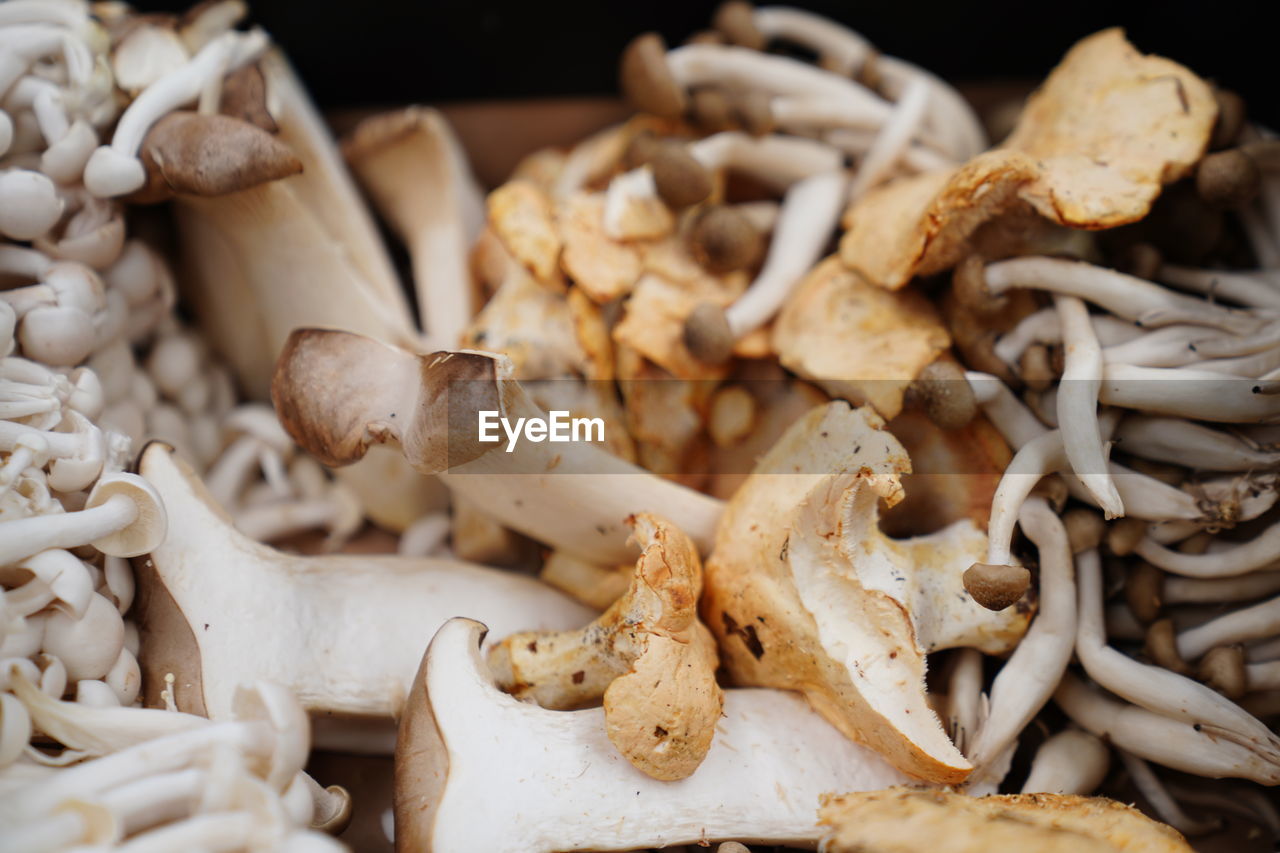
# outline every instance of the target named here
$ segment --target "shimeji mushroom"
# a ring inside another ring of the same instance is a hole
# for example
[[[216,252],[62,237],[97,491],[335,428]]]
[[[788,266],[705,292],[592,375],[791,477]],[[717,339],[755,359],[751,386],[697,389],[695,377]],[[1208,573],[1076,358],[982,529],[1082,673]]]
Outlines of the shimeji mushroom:
[[[467,253],[484,223],[483,200],[460,144],[446,120],[436,111],[417,107],[364,120],[353,132],[343,146],[344,157],[410,251],[420,316],[432,348],[445,349],[457,346],[473,312]]]
[[[1256,718],[1216,692],[1197,682],[1162,667],[1143,664],[1107,646],[1103,613],[1103,593],[1100,560],[1097,551],[1087,550],[1077,556],[1079,603],[1079,618],[1075,647],[1084,669],[1095,682],[1118,696],[1150,711],[1187,722],[1256,753],[1261,760],[1280,766],[1280,739]],[[1195,657],[1194,649],[1182,648],[1178,650],[1188,657]]]
[[[1118,448],[1130,454],[1155,461],[1182,464],[1193,462],[1196,468],[1212,471],[1247,471],[1280,467],[1280,452],[1245,440],[1238,435],[1205,426],[1184,419],[1132,413],[1121,419],[1114,436]]]
[[[360,458],[371,444],[395,444],[415,468],[424,473],[439,474],[451,490],[482,507],[501,523],[545,543],[600,564],[626,563],[635,556],[627,545],[626,518],[639,512],[654,512],[673,519],[704,552],[708,550],[722,503],[649,473],[584,441],[553,444],[531,440],[516,441],[510,454],[500,444],[478,441],[478,412],[491,410],[515,424],[519,418],[547,418],[510,375],[510,362],[505,357],[467,351],[418,355],[346,332],[302,328],[293,334],[279,360],[272,397],[284,427],[299,445],[328,465],[348,464]]]
[[[1065,365],[1057,393],[1057,416],[1065,453],[1072,469],[1101,506],[1107,519],[1124,516],[1124,507],[1107,467],[1107,461],[1097,417],[1098,395],[1103,377],[1103,360],[1102,351],[1091,324],[1087,308],[1081,299],[1068,296],[1056,296],[1054,302],[1062,325]]]
[[[0,173],[0,234],[14,240],[31,240],[42,236],[52,228],[63,213],[64,203],[58,194],[54,183],[47,177],[37,172],[23,169],[8,169]]]
[[[154,489],[145,479],[133,474],[118,473],[99,477],[82,510],[23,518],[0,522],[0,565],[7,565],[47,549],[78,547],[88,543],[108,555],[131,557],[151,551],[166,536],[166,515],[164,505]]]
[[[711,749],[695,773],[679,782],[660,782],[629,766],[608,740],[602,710],[550,711],[520,702],[498,691],[479,651],[485,627],[471,620],[455,619],[441,627],[424,658],[401,720],[396,759],[395,832],[397,850],[455,850],[473,846],[498,853],[628,849],[705,843],[728,838],[774,843],[812,845],[820,836],[814,812],[820,794],[833,790],[870,790],[904,782],[906,778],[870,751],[851,742],[823,722],[798,696],[771,690],[729,690]]]
[[[1176,829],[1188,835],[1204,835],[1222,827],[1221,819],[1212,819],[1196,820],[1187,815],[1147,762],[1136,756],[1122,750],[1117,750],[1131,782],[1159,818]]]
[[[708,752],[724,700],[714,675],[718,662],[714,636],[697,620],[697,602],[702,590],[701,564],[695,546],[678,528],[652,515],[641,514],[628,520],[642,551],[627,592],[594,621],[580,630],[555,633],[524,632],[505,638],[489,651],[489,665],[498,684],[518,697],[527,698],[548,709],[573,709],[602,700],[608,737],[633,766],[655,779],[678,780],[693,774]]]
[[[289,687],[306,709],[325,716],[386,719],[399,713],[416,663],[433,629],[461,610],[485,614],[509,632],[525,629],[566,629],[591,619],[591,611],[526,577],[454,561],[388,556],[331,555],[304,558],[281,553],[239,534],[212,501],[193,472],[164,445],[153,443],[142,452],[138,470],[152,483],[175,521],[166,540],[135,564],[146,703],[154,706],[167,673],[174,674],[173,697],[179,708],[223,720],[231,711],[235,685],[260,677]],[[289,620],[289,631],[277,630],[280,617]]]
[[[1037,749],[1027,778],[1021,790],[1022,793],[1090,794],[1103,782],[1109,766],[1110,750],[1101,739],[1085,731],[1072,727],[1051,736]]]
[[[779,39],[805,46],[815,51],[824,67],[848,77],[872,63],[889,95],[899,98],[911,82],[920,81],[926,83],[933,110],[926,119],[935,136],[946,140],[950,152],[960,160],[973,156],[986,147],[986,136],[977,117],[962,96],[947,84],[927,71],[902,60],[880,54],[859,34],[835,22],[801,9],[776,6],[745,10],[754,30],[763,38]]]
[[[156,121],[173,110],[198,99],[212,81],[255,59],[267,46],[266,35],[260,31],[248,33],[227,32],[213,39],[185,64],[147,86],[124,111],[113,134],[111,143],[94,151],[84,168],[84,184],[95,196],[108,197],[127,194],[141,188],[146,180],[145,170],[137,155],[146,133]]]
[[[1280,784],[1280,767],[1218,732],[1112,699],[1068,671],[1054,694],[1054,701],[1072,720],[1084,729],[1126,751],[1161,765],[1193,774],[1215,778],[1232,777],[1248,779],[1266,785]]]
[[[1001,772],[995,768],[999,759],[1048,700],[1069,663],[1076,624],[1076,600],[1072,557],[1065,527],[1044,498],[1032,497],[1023,504],[1019,516],[1024,531],[1038,548],[1041,566],[1039,610],[1029,629],[997,676],[990,692],[990,711],[973,739],[968,755],[975,769],[975,781],[981,781],[984,775]]]
[[[1082,850],[1110,853],[1137,849],[1167,853],[1189,853],[1193,850],[1179,832],[1142,814],[1136,808],[1109,799],[1043,793],[1012,794],[971,797],[960,793],[896,788],[883,791],[824,796],[820,816],[827,831],[820,848],[828,853],[897,853],[908,850],[934,850],[940,853],[979,853],[990,850],[1034,850],[1046,853],[1070,853]]]
[[[931,781],[959,782],[972,768],[947,737],[927,701],[924,684],[925,653],[969,645],[992,654],[1010,650],[1026,628],[1029,614],[1021,607],[996,613],[980,608],[963,588],[962,573],[985,549],[986,537],[969,518],[954,523],[934,534],[892,541],[878,529],[878,501],[894,504],[902,498],[901,475],[911,469],[905,453],[874,412],[837,402],[816,408],[797,421],[757,465],[751,477],[734,493],[717,532],[715,549],[708,561],[702,616],[719,638],[726,668],[736,684],[801,689],[816,709],[848,736],[870,746],[904,771]]]
[[[120,708],[96,709],[49,699],[18,679],[17,686],[39,727],[55,737],[88,746],[84,754],[104,756],[36,776],[25,784],[10,786],[0,810],[6,828],[0,831],[0,840],[25,850],[53,850],[84,841],[112,842],[133,835],[127,849],[192,849],[192,845],[217,840],[234,847],[256,836],[262,844],[276,832],[286,834],[339,815],[350,799],[340,787],[324,791],[301,772],[309,750],[309,729],[304,713],[295,700],[277,686],[261,683],[237,690],[234,721],[217,723],[186,714]],[[0,787],[9,780],[0,772]],[[103,821],[96,828],[88,818]]]

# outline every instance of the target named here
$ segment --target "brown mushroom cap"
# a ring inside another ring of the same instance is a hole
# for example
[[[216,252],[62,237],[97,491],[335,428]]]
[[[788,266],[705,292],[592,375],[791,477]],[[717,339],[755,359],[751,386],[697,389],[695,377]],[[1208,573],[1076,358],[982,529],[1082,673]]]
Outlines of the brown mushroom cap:
[[[1044,391],[1052,387],[1059,374],[1055,371],[1048,347],[1041,344],[1033,344],[1024,351],[1019,361],[1019,374],[1022,380],[1031,391]]]
[[[187,111],[176,111],[159,120],[145,136],[139,156],[147,172],[147,185],[130,197],[130,201],[149,203],[166,200],[176,194],[210,197],[228,194],[301,173],[304,165],[288,146],[260,127],[227,115],[205,115]]]
[[[1143,652],[1152,662],[1169,670],[1184,675],[1190,675],[1192,670],[1179,653],[1177,649],[1175,628],[1171,619],[1165,618],[1152,623],[1148,629],[1144,644]]]
[[[733,101],[733,107],[739,121],[747,132],[755,136],[763,136],[771,133],[777,128],[773,117],[770,97],[763,92],[753,91],[736,96]]]
[[[1131,612],[1140,622],[1150,623],[1158,619],[1162,606],[1163,572],[1145,561],[1140,560],[1129,566],[1124,588],[1126,602]]]
[[[985,261],[980,255],[971,254],[955,267],[952,277],[952,286],[957,302],[981,316],[986,316],[999,311],[1007,305],[1008,297],[994,297],[988,290],[985,278]]]
[[[267,106],[266,87],[264,75],[258,63],[251,63],[228,75],[223,81],[219,110],[221,114],[250,123],[269,133],[276,134],[279,129]]]
[[[936,425],[945,430],[961,429],[970,423],[976,415],[978,410],[976,399],[972,389],[965,377],[963,368],[954,361],[943,359],[928,364],[915,379],[911,387],[912,393],[927,415]]]
[[[668,207],[677,210],[697,204],[707,199],[712,190],[712,177],[709,171],[688,152],[685,146],[671,142],[658,144],[648,160],[657,194]]]
[[[1237,207],[1250,201],[1258,192],[1261,182],[1261,172],[1252,158],[1238,148],[1208,154],[1199,164],[1196,173],[1196,188],[1201,198],[1207,203],[1222,207]]]
[[[963,574],[964,588],[977,603],[992,611],[999,611],[1011,606],[1024,596],[1030,584],[1030,571],[1024,567],[1018,566],[975,563]]]
[[[720,5],[714,14],[712,21],[713,27],[732,44],[756,50],[763,50],[766,45],[766,39],[754,23],[754,9],[751,3],[740,0],[729,0]]]
[[[622,56],[620,70],[621,89],[626,97],[637,109],[665,118],[679,118],[687,107],[687,95],[671,73],[666,63],[666,46],[660,34],[649,32],[636,37],[625,50]]]
[[[1117,556],[1126,556],[1132,553],[1146,533],[1147,523],[1140,519],[1131,516],[1119,519],[1108,526],[1105,539],[1108,549]]]
[[[731,355],[734,341],[724,310],[721,306],[708,302],[698,304],[686,319],[683,334],[683,340],[686,347],[694,357],[705,364],[716,365],[725,363]]]
[[[1206,653],[1199,666],[1197,676],[1204,683],[1220,692],[1229,699],[1238,700],[1247,692],[1247,674],[1244,651],[1240,645],[1218,646]]]
[[[750,267],[758,261],[764,250],[764,238],[744,214],[730,206],[716,205],[708,208],[699,214],[690,231],[689,237],[690,249],[696,260],[709,271],[715,274],[722,274]]]
[[[691,97],[691,113],[694,121],[702,131],[708,134],[731,130],[735,127],[734,107],[732,102],[721,90],[704,87],[694,91]]]
[[[1244,125],[1247,110],[1244,100],[1240,95],[1233,91],[1215,87],[1214,95],[1218,110],[1210,145],[1211,151],[1225,148],[1235,143]]]
[[[1064,513],[1063,520],[1073,554],[1078,554],[1086,550],[1097,549],[1106,533],[1106,523],[1098,512],[1082,507],[1076,507]]]

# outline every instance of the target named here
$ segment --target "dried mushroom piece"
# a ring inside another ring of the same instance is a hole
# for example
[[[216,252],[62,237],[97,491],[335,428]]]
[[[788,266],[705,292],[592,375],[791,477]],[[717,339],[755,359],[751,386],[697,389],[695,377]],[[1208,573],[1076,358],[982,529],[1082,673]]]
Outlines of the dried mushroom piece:
[[[820,822],[829,827],[822,849],[831,853],[908,853],[924,849],[941,853],[983,853],[990,850],[1033,850],[1051,853],[1115,853],[1121,851],[1188,853],[1193,850],[1177,830],[1149,818],[1134,808],[1106,798],[1056,794],[995,795],[977,798],[957,793],[892,788],[882,791],[823,797]]]
[[[870,408],[853,409],[839,400],[809,412],[784,435],[735,494],[725,510],[707,568],[704,619],[718,637],[726,667],[736,683],[801,690],[820,713],[850,737],[873,748],[902,771],[932,782],[955,783],[964,780],[972,767],[951,742],[928,704],[924,681],[926,652],[971,645],[991,654],[1010,650],[1026,630],[1029,614],[1024,606],[996,614],[979,607],[962,588],[962,572],[985,552],[986,536],[967,518],[929,536],[894,541],[879,531],[877,505],[882,498],[890,506],[902,499],[900,476],[911,469],[905,452]]]
[[[857,405],[871,404],[883,418],[892,419],[901,411],[905,392],[912,380],[950,346],[950,335],[928,299],[913,291],[890,292],[872,285],[833,256],[823,261],[808,274],[781,312],[773,332],[773,344],[782,364],[802,377],[814,382],[833,396],[847,399]]]
[[[692,542],[678,528],[653,515],[641,514],[629,520],[642,551],[626,594],[589,625],[577,631],[517,633],[503,640],[490,651],[489,662],[498,684],[518,697],[529,698],[546,709],[567,710],[589,706],[602,699],[608,738],[635,768],[662,781],[684,779],[695,771],[708,752],[724,700],[714,675],[718,664],[715,639],[697,619],[697,603],[702,587],[701,561]]]
[[[559,274],[559,267],[562,244],[553,203],[547,192],[531,181],[515,180],[501,186],[490,193],[487,201],[488,219],[491,227],[516,260],[525,266],[539,283],[554,290],[563,290],[564,286]]]
[[[629,293],[643,271],[642,259],[636,247],[613,240],[604,232],[604,212],[605,200],[603,194],[576,193],[560,202],[557,208],[557,218],[564,247],[561,259],[563,271],[596,302],[605,303]]]
[[[845,213],[846,234],[841,243],[841,259],[876,284],[894,290],[916,275],[930,275],[952,266],[969,253],[975,230],[991,219],[1010,213],[1022,216],[1027,204],[1049,221],[1074,228],[1103,229],[1134,222],[1146,215],[1163,186],[1188,174],[1207,147],[1218,109],[1207,83],[1175,62],[1138,53],[1118,29],[1107,29],[1076,44],[1029,102],[1014,132],[1001,148],[982,154],[955,170],[933,172],[893,182],[870,192]]]

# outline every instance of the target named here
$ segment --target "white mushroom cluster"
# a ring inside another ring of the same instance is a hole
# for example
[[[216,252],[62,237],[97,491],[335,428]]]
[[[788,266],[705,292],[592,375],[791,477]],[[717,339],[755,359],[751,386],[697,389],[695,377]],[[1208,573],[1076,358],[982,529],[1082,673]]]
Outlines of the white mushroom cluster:
[[[812,12],[729,1],[683,46],[642,34],[620,57],[622,90],[638,114],[567,147],[532,151],[486,196],[444,114],[418,106],[364,119],[339,146],[287,62],[236,0],[210,0],[181,15],[139,15],[123,4],[60,0],[0,1],[0,850],[202,850],[602,851],[776,845],[867,851],[919,849],[1190,850],[1182,836],[1215,833],[1230,816],[1280,838],[1280,818],[1266,791],[1280,776],[1280,139],[1245,120],[1239,99],[1107,29],[1075,44],[994,148],[973,108],[947,83]],[[560,413],[601,427],[599,436],[555,444],[533,427]],[[364,756],[349,788],[326,784],[338,752]],[[411,281],[401,282],[375,215],[408,250]],[[492,414],[507,426],[498,442],[475,431]],[[1158,822],[1095,793],[1139,801]]]

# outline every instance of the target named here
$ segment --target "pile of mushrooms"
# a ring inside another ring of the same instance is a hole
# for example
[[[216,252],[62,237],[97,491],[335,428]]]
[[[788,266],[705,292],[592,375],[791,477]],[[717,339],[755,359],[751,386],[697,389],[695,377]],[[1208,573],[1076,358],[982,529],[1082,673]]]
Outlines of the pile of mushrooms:
[[[645,33],[620,56],[620,86],[636,114],[567,148],[532,151],[487,194],[444,115],[421,106],[367,118],[336,143],[282,54],[236,0],[210,0],[181,15],[139,15],[123,5],[64,0],[5,0],[0,18],[0,849],[246,850],[593,851],[756,844],[844,850],[1191,849],[1185,839],[1232,828],[1267,850],[1280,836],[1280,815],[1264,790],[1280,780],[1280,207],[1280,139],[1248,121],[1240,98],[1106,30],[1077,43],[1024,105],[1008,137],[992,147],[979,117],[951,86],[836,23],[803,11],[729,1],[681,47]],[[552,412],[601,424],[598,437],[553,444],[529,430],[489,443],[476,430],[487,413],[528,425]],[[378,221],[408,250],[411,282],[401,282]]]

